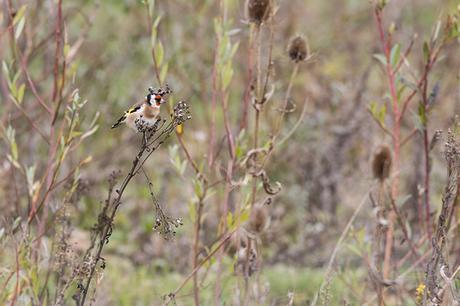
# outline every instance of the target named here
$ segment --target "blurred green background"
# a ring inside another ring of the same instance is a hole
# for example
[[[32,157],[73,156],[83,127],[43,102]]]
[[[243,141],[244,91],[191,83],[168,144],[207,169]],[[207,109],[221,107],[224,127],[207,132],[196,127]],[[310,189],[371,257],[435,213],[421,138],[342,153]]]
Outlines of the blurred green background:
[[[295,111],[287,114],[282,131],[284,136],[298,123],[305,102],[306,114],[291,137],[277,148],[265,169],[273,182],[279,181],[284,188],[269,207],[270,225],[258,238],[260,269],[249,281],[254,305],[289,305],[288,293],[294,293],[294,305],[303,305],[312,300],[324,279],[325,267],[338,238],[354,210],[372,184],[369,162],[376,146],[390,141],[374,122],[367,109],[371,103],[385,101],[387,84],[381,67],[372,55],[381,52],[371,1],[357,0],[337,1],[276,0],[276,13],[273,18],[273,69],[270,83],[274,94],[262,114],[259,138],[262,145],[268,143],[288,85],[293,65],[286,52],[289,39],[298,33],[306,36],[314,60],[301,64],[293,84],[290,102],[296,105]],[[184,127],[182,138],[193,159],[217,180],[225,175],[227,149],[223,144],[214,169],[208,169],[207,162],[213,90],[213,69],[217,39],[215,24],[220,16],[224,19],[227,38],[239,47],[230,62],[233,72],[231,83],[218,99],[216,133],[218,142],[226,143],[221,101],[227,96],[230,123],[236,136],[242,112],[242,103],[247,83],[249,26],[245,14],[245,1],[156,1],[149,17],[147,4],[142,1],[62,1],[64,53],[67,60],[63,96],[66,101],[77,88],[82,99],[88,101],[79,114],[79,123],[84,131],[98,112],[97,130],[72,151],[58,174],[61,179],[82,160],[91,155],[91,161],[81,166],[79,172],[79,199],[68,211],[72,230],[68,241],[78,257],[88,247],[91,227],[95,223],[107,190],[107,178],[113,170],[127,173],[141,140],[139,135],[125,128],[110,130],[111,126],[130,105],[141,100],[149,86],[158,86],[152,59],[152,23],[158,20],[153,50],[163,53],[164,78],[174,91],[168,101],[169,107],[182,98],[188,101],[193,117]],[[195,173],[173,135],[145,165],[160,201],[168,215],[182,218],[184,223],[173,240],[167,241],[152,231],[155,216],[145,179],[140,175],[129,185],[114,223],[114,232],[103,252],[107,267],[97,280],[96,305],[161,305],[164,296],[175,289],[192,269],[192,256],[196,194]],[[58,1],[5,1],[1,3],[0,58],[12,73],[22,69],[13,50],[17,47],[27,59],[28,70],[45,102],[52,101],[55,42],[53,38]],[[366,267],[359,255],[370,247],[372,206],[368,205],[358,217],[340,255],[327,298],[331,305],[361,305],[373,296],[373,288],[367,281]],[[6,280],[14,267],[14,235],[8,238],[8,229],[17,217],[26,220],[30,203],[23,177],[10,163],[11,147],[6,139],[0,148],[0,201],[2,237],[0,255],[0,284],[8,283],[0,297],[1,303],[10,301],[15,286]],[[423,57],[422,44],[430,35],[437,20],[457,11],[458,1],[404,0],[390,2],[385,11],[387,26],[393,21],[396,28],[394,39],[406,48],[413,36],[417,34],[410,59],[414,71],[420,71]],[[460,110],[458,41],[446,46],[431,76],[432,84],[439,82],[440,92],[430,117],[431,130],[447,130]],[[37,177],[43,173],[49,153],[46,143],[37,135],[11,100],[7,79],[4,73],[0,78],[0,112],[4,139],[8,125],[14,128],[20,163],[26,166],[36,165]],[[412,196],[402,208],[410,221],[417,217],[417,185],[421,184],[421,138],[417,136],[402,150],[402,193]],[[205,202],[200,240],[202,248],[210,248],[216,240],[223,187],[219,187]],[[222,304],[237,305],[243,280],[235,276],[234,257],[224,256]],[[432,196],[433,212],[439,207],[446,174],[440,146],[432,153]],[[49,228],[41,239],[37,272],[39,284],[47,274],[55,231],[51,220],[46,223]],[[44,132],[49,134],[49,123],[28,85],[21,106]],[[9,34],[7,2],[17,11],[25,4],[25,26],[14,47]],[[402,299],[389,300],[388,305],[415,305],[415,289],[424,276],[421,268],[409,274]],[[200,272],[202,305],[213,305],[215,263]],[[47,203],[50,215],[58,210],[67,187],[63,183]],[[242,150],[250,150],[252,141],[253,111],[250,107],[249,127],[238,143]],[[190,281],[176,298],[177,305],[193,305],[192,286]],[[241,196],[231,195],[231,208],[246,203],[252,184],[241,186]],[[403,125],[403,133],[413,130],[417,110],[415,103]],[[267,60],[268,37],[265,33],[261,59]],[[18,299],[17,304],[30,304],[26,289]],[[24,279],[30,279],[30,271],[24,268]],[[25,74],[21,72],[18,78],[26,85]],[[163,108],[163,117],[168,118],[168,110]],[[65,299],[70,305],[72,292]],[[263,192],[256,198],[264,199]]]

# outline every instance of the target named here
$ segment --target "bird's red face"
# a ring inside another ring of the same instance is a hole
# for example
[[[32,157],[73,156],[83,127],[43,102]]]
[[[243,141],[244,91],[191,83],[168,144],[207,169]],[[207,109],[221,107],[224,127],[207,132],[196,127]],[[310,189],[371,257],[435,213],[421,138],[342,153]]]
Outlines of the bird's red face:
[[[154,99],[155,101],[156,106],[158,106],[158,107],[163,103],[165,102],[162,97],[161,95],[155,95]]]
[[[146,103],[151,106],[160,107],[161,105],[161,104],[165,103],[165,101],[161,95],[154,95],[148,94],[145,98]]]
[[[162,105],[160,104],[166,103],[165,96],[166,96],[172,92],[169,88],[167,84],[164,88],[154,89],[151,87],[147,90],[149,90],[149,94],[147,95],[145,99],[146,101],[150,106],[159,107]]]

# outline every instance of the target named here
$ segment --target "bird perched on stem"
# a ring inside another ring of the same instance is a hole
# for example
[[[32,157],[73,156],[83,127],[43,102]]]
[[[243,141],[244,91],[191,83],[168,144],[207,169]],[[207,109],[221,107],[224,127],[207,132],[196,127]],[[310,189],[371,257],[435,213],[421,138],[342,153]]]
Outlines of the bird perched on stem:
[[[137,132],[142,132],[146,128],[153,127],[159,118],[160,110],[161,105],[166,102],[165,97],[172,92],[167,84],[165,88],[161,88],[155,89],[151,87],[148,90],[149,92],[143,101],[133,106],[123,114],[123,115],[116,123],[112,125],[112,128],[115,128],[119,126],[123,123]]]

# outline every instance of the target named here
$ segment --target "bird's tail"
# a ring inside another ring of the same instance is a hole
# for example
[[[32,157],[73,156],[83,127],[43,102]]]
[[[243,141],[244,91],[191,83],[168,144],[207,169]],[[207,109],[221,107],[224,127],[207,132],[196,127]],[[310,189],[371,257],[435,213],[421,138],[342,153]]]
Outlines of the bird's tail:
[[[113,124],[111,128],[112,128],[112,129],[117,127],[122,124],[125,120],[126,119],[126,115],[123,115],[122,117],[118,119],[118,121],[114,124]]]

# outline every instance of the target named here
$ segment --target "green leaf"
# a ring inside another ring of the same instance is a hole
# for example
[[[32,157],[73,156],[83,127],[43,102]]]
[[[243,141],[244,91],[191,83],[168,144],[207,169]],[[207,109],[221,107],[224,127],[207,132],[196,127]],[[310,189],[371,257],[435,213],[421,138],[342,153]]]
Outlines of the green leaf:
[[[438,20],[436,23],[433,33],[431,40],[433,44],[434,43],[435,43],[438,38],[441,27],[441,21]]]
[[[167,63],[163,65],[160,72],[160,79],[161,83],[165,83],[166,76],[168,71],[168,63]]]
[[[197,179],[193,179],[194,185],[194,191],[197,198],[201,198],[203,195],[204,190],[202,185],[201,182]]]
[[[241,146],[237,145],[235,149],[235,154],[237,159],[241,158],[243,154],[243,150],[242,150]]]
[[[13,223],[12,230],[13,231],[15,231],[18,227],[19,226],[21,221],[21,217],[17,217],[14,221]]]
[[[345,245],[347,248],[348,249],[353,253],[359,257],[362,257],[362,253],[360,249],[358,249],[355,245],[351,244],[345,244]]]
[[[156,44],[157,31],[155,27],[152,24],[151,39],[151,47],[154,48]]]
[[[15,160],[13,158],[10,154],[7,154],[7,158],[8,160],[15,168],[20,169],[21,169],[21,165]]]
[[[157,65],[160,66],[161,66],[164,58],[164,49],[161,41],[158,41],[158,44],[156,50],[157,50],[156,55]]]
[[[66,58],[70,50],[70,46],[69,44],[65,44],[63,49],[63,53]]]
[[[33,194],[34,188],[35,166],[31,166],[26,169],[26,177],[27,183],[29,190],[28,190],[31,197]]]
[[[162,15],[158,15],[153,24],[153,27],[156,29],[158,26],[162,18]]]
[[[425,127],[427,122],[426,111],[424,105],[421,103],[420,102],[418,109],[418,115],[421,123],[423,127]]]
[[[19,38],[22,33],[23,29],[24,29],[25,21],[25,17],[22,17],[18,23],[17,27],[16,27],[14,35],[16,40]]]
[[[13,20],[13,25],[16,25],[20,20],[21,19],[22,19],[25,14],[25,13],[27,6],[28,5],[22,5],[18,11],[17,12]]]
[[[231,227],[232,224],[233,226],[233,216],[231,212],[228,212],[226,219],[227,221],[227,226]]]
[[[4,61],[2,61],[2,67],[3,73],[6,79],[7,78],[9,81],[9,69],[7,63]]]
[[[385,121],[384,123],[386,112],[386,106],[387,105],[383,104],[378,113],[378,118],[379,122],[383,125],[381,126],[385,126]]]
[[[11,144],[11,152],[13,160],[16,161],[18,160],[18,150],[16,142],[13,139],[13,142]]]
[[[423,47],[423,51],[424,59],[425,63],[428,63],[430,60],[430,50],[429,46],[427,42],[424,42]]]
[[[399,62],[400,57],[401,45],[399,44],[395,44],[392,49],[390,55],[390,61],[392,66],[395,67]]]
[[[84,139],[92,135],[98,130],[99,126],[100,125],[95,125],[93,128],[87,131],[82,135],[81,139]]]
[[[418,91],[418,87],[417,86],[414,82],[410,81],[407,79],[403,77],[401,77],[400,80],[403,85],[408,87],[413,90]]]
[[[183,160],[182,164],[181,162],[180,171],[180,175],[183,176],[185,172],[187,165],[188,161],[187,163],[187,160]]]
[[[411,112],[411,116],[414,126],[419,132],[423,132],[424,127],[420,117],[416,112]]]
[[[148,7],[150,16],[153,16],[155,4],[155,0],[148,0]]]
[[[17,93],[17,97],[16,98],[18,103],[21,104],[23,100],[25,89],[25,84],[21,84],[19,88]]]
[[[372,101],[374,102],[371,102],[369,109],[371,113],[375,120],[376,120],[383,126],[385,126],[385,122],[386,110],[386,106],[384,103],[380,108],[377,103],[378,102]]]
[[[196,218],[196,205],[192,202],[191,201],[188,205],[189,215],[190,220],[193,222],[195,222]]]
[[[249,219],[250,213],[249,209],[245,209],[240,215],[238,219],[238,223],[240,224],[245,222]]]
[[[382,54],[375,54],[372,56],[385,66],[387,65],[387,61],[384,55]]]
[[[81,131],[73,131],[70,133],[70,137],[71,139],[74,138],[78,137],[83,134],[82,133]]]
[[[234,72],[231,66],[230,67],[231,63],[230,61],[228,66],[227,64],[222,73],[222,89],[225,90],[231,82],[233,75]]]

